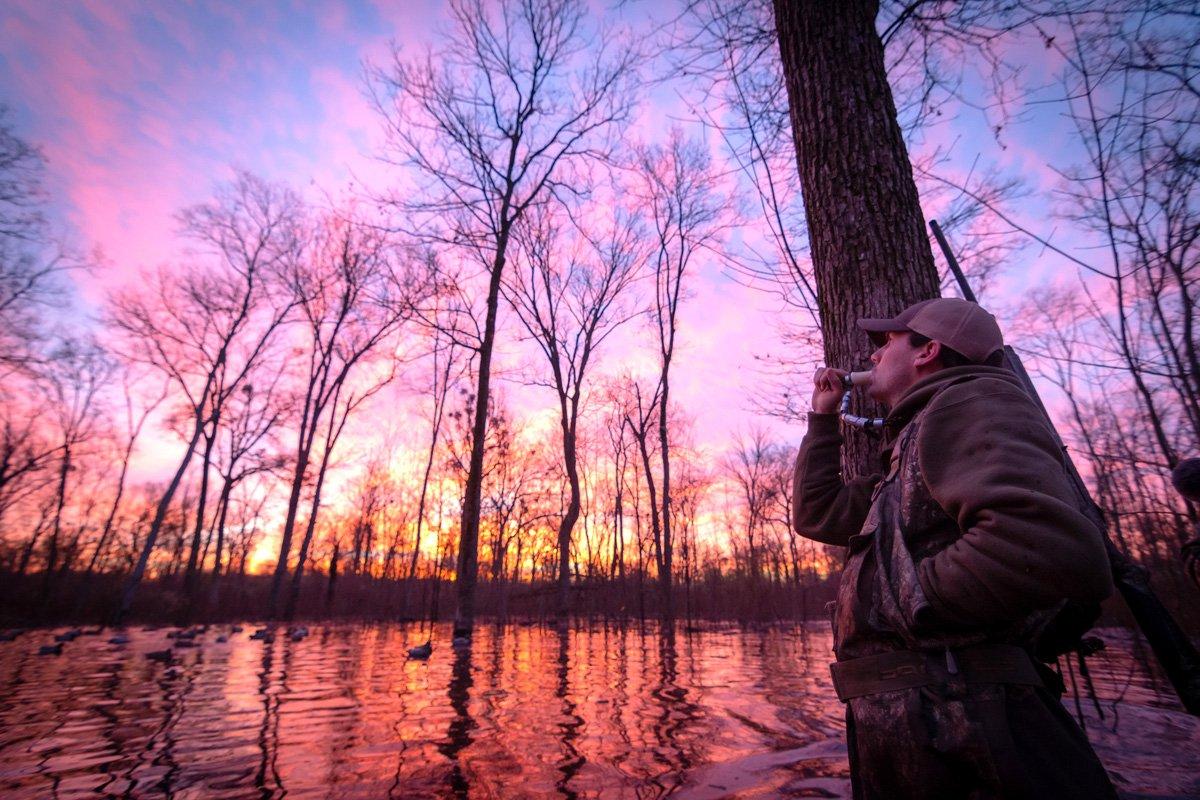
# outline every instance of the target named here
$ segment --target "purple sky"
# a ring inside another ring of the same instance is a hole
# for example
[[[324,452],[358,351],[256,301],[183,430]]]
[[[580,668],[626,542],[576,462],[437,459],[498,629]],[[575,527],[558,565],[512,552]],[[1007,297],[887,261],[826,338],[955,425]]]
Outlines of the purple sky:
[[[136,278],[139,269],[176,260],[180,252],[173,216],[178,209],[207,199],[236,166],[293,186],[312,197],[345,194],[353,180],[386,181],[389,176],[372,156],[380,140],[380,125],[362,95],[364,61],[384,59],[390,39],[417,53],[443,20],[438,2],[372,3],[152,3],[112,1],[82,3],[8,0],[0,11],[0,102],[7,104],[19,135],[44,147],[55,221],[78,249],[100,251],[107,266],[79,283],[84,305],[94,310],[106,287]],[[746,399],[759,380],[753,357],[780,348],[771,322],[784,311],[776,299],[736,284],[711,260],[699,265],[684,312],[674,395],[696,420],[696,441],[716,452],[727,446],[731,433],[766,423],[794,442],[802,432],[755,416]],[[953,108],[915,149],[952,145],[953,167],[960,175],[979,159],[981,166],[991,162],[1025,179],[1034,193],[1016,210],[1023,220],[1049,233],[1047,198],[1057,179],[1046,165],[1069,163],[1072,157],[1069,130],[1055,111],[1030,105],[996,142],[980,113]],[[1029,248],[1008,267],[990,300],[1002,317],[1023,291],[1053,275],[1057,265]],[[686,107],[670,100],[688,87],[661,88],[628,135],[654,141]],[[606,370],[635,358],[641,330],[628,330],[603,357]],[[1021,56],[1033,78],[1051,83],[1053,58],[1034,42]],[[542,402],[527,388],[511,387],[520,404],[533,408]],[[636,4],[626,15],[631,24],[648,11]],[[795,383],[807,395],[810,370],[804,370]],[[935,217],[941,203],[928,200],[926,214]]]

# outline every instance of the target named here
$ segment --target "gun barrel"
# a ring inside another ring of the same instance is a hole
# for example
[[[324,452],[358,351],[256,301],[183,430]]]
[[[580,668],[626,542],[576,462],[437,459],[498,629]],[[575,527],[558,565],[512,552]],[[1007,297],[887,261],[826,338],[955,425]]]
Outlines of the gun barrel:
[[[972,302],[977,302],[976,297],[967,280],[965,275],[952,251],[940,226],[936,220],[930,220],[929,225],[946,259],[948,265],[956,278],[963,298]]]

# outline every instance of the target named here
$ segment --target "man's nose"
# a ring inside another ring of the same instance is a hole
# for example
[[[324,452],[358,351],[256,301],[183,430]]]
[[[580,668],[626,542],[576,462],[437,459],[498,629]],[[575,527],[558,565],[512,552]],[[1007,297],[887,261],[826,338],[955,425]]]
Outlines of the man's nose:
[[[880,360],[880,355],[883,348],[878,348],[870,355],[869,360],[874,364],[878,364]]]

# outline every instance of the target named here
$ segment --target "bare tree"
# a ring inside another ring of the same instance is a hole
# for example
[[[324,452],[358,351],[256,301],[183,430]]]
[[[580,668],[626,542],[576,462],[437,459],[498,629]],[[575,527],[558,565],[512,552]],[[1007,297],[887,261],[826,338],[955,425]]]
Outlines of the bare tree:
[[[294,616],[299,594],[305,563],[315,531],[320,507],[322,490],[334,450],[352,413],[391,382],[395,375],[395,362],[392,362],[392,369],[381,377],[375,376],[361,385],[351,385],[343,380],[338,382],[330,399],[325,431],[322,442],[321,457],[313,487],[313,498],[309,516],[292,578],[291,587],[284,615],[290,621]]]
[[[442,49],[407,63],[396,54],[388,70],[375,70],[374,96],[390,140],[386,160],[409,167],[419,186],[394,202],[413,231],[427,241],[451,247],[481,271],[478,278],[486,287],[475,349],[477,382],[473,441],[461,527],[455,633],[469,636],[474,623],[484,446],[500,287],[515,225],[530,208],[581,189],[581,169],[589,161],[606,158],[620,122],[627,118],[629,94],[625,89],[632,72],[635,50],[616,37],[592,38],[586,6],[578,0],[529,0],[488,5],[481,0],[454,0],[449,7],[454,26]]]
[[[99,406],[100,396],[114,369],[114,365],[94,342],[66,340],[54,351],[42,371],[41,381],[55,431],[57,470],[54,494],[54,507],[47,549],[45,576],[41,599],[46,600],[53,573],[59,565],[64,510],[70,497],[69,482],[85,447],[97,434],[102,423]]]
[[[410,582],[416,577],[424,523],[427,510],[428,490],[441,434],[447,400],[452,386],[461,376],[464,366],[458,356],[457,349],[452,339],[444,336],[440,328],[433,326],[431,349],[432,382],[429,393],[430,404],[430,441],[422,476],[417,509],[413,544],[408,573]]]
[[[204,433],[219,421],[221,409],[263,356],[276,333],[291,312],[295,299],[279,290],[278,274],[298,255],[301,206],[292,192],[270,185],[244,172],[211,203],[191,209],[183,214],[184,232],[204,246],[207,263],[187,265],[175,273],[164,269],[148,276],[142,285],[117,292],[109,299],[108,324],[120,334],[125,357],[157,368],[172,381],[189,421],[184,454],[161,498],[140,555],[124,591],[117,615],[120,620],[129,611],[175,494]],[[198,555],[199,541],[195,534],[191,547]]]
[[[771,509],[781,488],[778,480],[781,448],[771,442],[765,430],[758,428],[751,431],[747,437],[736,437],[733,450],[723,461],[723,469],[733,481],[741,495],[742,507],[745,513],[745,530],[748,549],[748,574],[752,583],[761,577],[761,541],[771,513]],[[761,539],[756,542],[756,535]]]
[[[36,412],[23,397],[0,390],[0,524],[9,511],[37,493],[52,479],[47,470],[57,450],[57,444],[47,437],[41,414]]]
[[[49,239],[43,208],[46,198],[42,183],[45,158],[40,149],[17,136],[9,120],[7,107],[0,105],[0,383],[14,370],[30,364],[37,356],[36,347],[46,337],[43,323],[44,313],[64,292],[59,279],[67,267],[67,260]]]
[[[147,420],[166,398],[169,386],[165,381],[160,392],[151,398],[135,413],[134,387],[126,374],[123,378],[123,389],[126,421],[123,451],[119,454],[120,463],[119,472],[111,506],[87,567],[85,574],[85,588],[88,584],[87,580],[102,561],[110,544],[121,503],[124,496],[130,463],[136,443]]]
[[[619,213],[607,233],[591,236],[579,229],[574,237],[562,235],[567,221],[548,207],[527,214],[518,227],[517,240],[522,258],[503,288],[530,338],[537,344],[549,369],[549,379],[534,382],[555,391],[562,439],[563,466],[568,483],[569,499],[558,529],[559,571],[559,614],[566,618],[570,611],[570,551],[572,535],[582,509],[578,450],[578,426],[585,382],[597,349],[620,325],[634,317],[632,306],[620,304],[624,295],[640,274],[646,258],[637,224]]]
[[[218,606],[224,576],[232,562],[232,547],[226,560],[229,513],[235,489],[250,477],[257,475],[271,475],[282,471],[286,461],[280,454],[278,438],[282,422],[292,410],[281,396],[280,384],[285,373],[280,364],[265,362],[254,376],[249,376],[255,383],[248,381],[230,398],[217,447],[215,466],[221,481],[221,489],[208,539],[216,538],[208,602],[210,609]]]
[[[301,494],[307,477],[314,448],[323,426],[328,428],[325,450],[327,460],[334,442],[327,436],[343,428],[347,414],[381,386],[364,393],[353,388],[353,381],[383,354],[382,348],[408,316],[413,298],[397,294],[409,281],[392,279],[406,270],[396,261],[396,254],[382,233],[358,222],[330,216],[323,221],[305,258],[296,261],[287,277],[300,313],[304,340],[297,354],[307,358],[299,409],[294,468],[279,555],[272,582],[269,611],[273,618],[279,614]],[[315,519],[305,536],[296,570],[301,573]],[[335,409],[339,395],[344,400],[341,410]],[[340,413],[342,417],[336,424],[332,418]]]
[[[665,147],[644,147],[638,152],[637,165],[639,199],[650,224],[654,245],[650,258],[654,276],[654,297],[651,311],[658,348],[659,364],[658,382],[654,395],[657,407],[658,450],[661,463],[661,512],[662,540],[659,578],[663,595],[663,612],[669,619],[673,614],[671,582],[673,549],[671,529],[671,485],[668,413],[670,397],[670,372],[675,351],[679,314],[684,293],[684,280],[698,255],[716,245],[722,224],[722,205],[715,191],[716,181],[708,156],[700,144],[689,141],[676,129]]]
[[[655,417],[659,409],[659,396],[662,382],[655,382],[653,391],[647,392],[639,382],[630,375],[623,375],[609,390],[609,399],[619,411],[623,431],[628,430],[637,448],[643,481],[647,490],[653,552],[660,582],[660,593],[665,597],[670,591],[669,583],[662,578],[668,574],[663,543],[663,528],[659,503],[659,490],[652,463],[658,444],[655,440]],[[640,494],[636,481],[632,499],[638,550],[639,616],[645,616],[642,608],[641,587],[645,573],[643,553],[645,539],[641,534]]]

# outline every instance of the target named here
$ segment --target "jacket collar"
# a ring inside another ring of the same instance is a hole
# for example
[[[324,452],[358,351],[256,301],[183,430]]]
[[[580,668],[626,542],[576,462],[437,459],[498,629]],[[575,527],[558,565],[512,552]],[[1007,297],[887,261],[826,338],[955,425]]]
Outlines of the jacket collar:
[[[885,423],[885,449],[890,450],[897,436],[919,411],[921,411],[936,394],[951,383],[966,380],[984,377],[999,379],[1021,387],[1019,380],[1008,368],[979,365],[965,365],[943,369],[925,377],[913,384],[897,402],[887,415]]]

